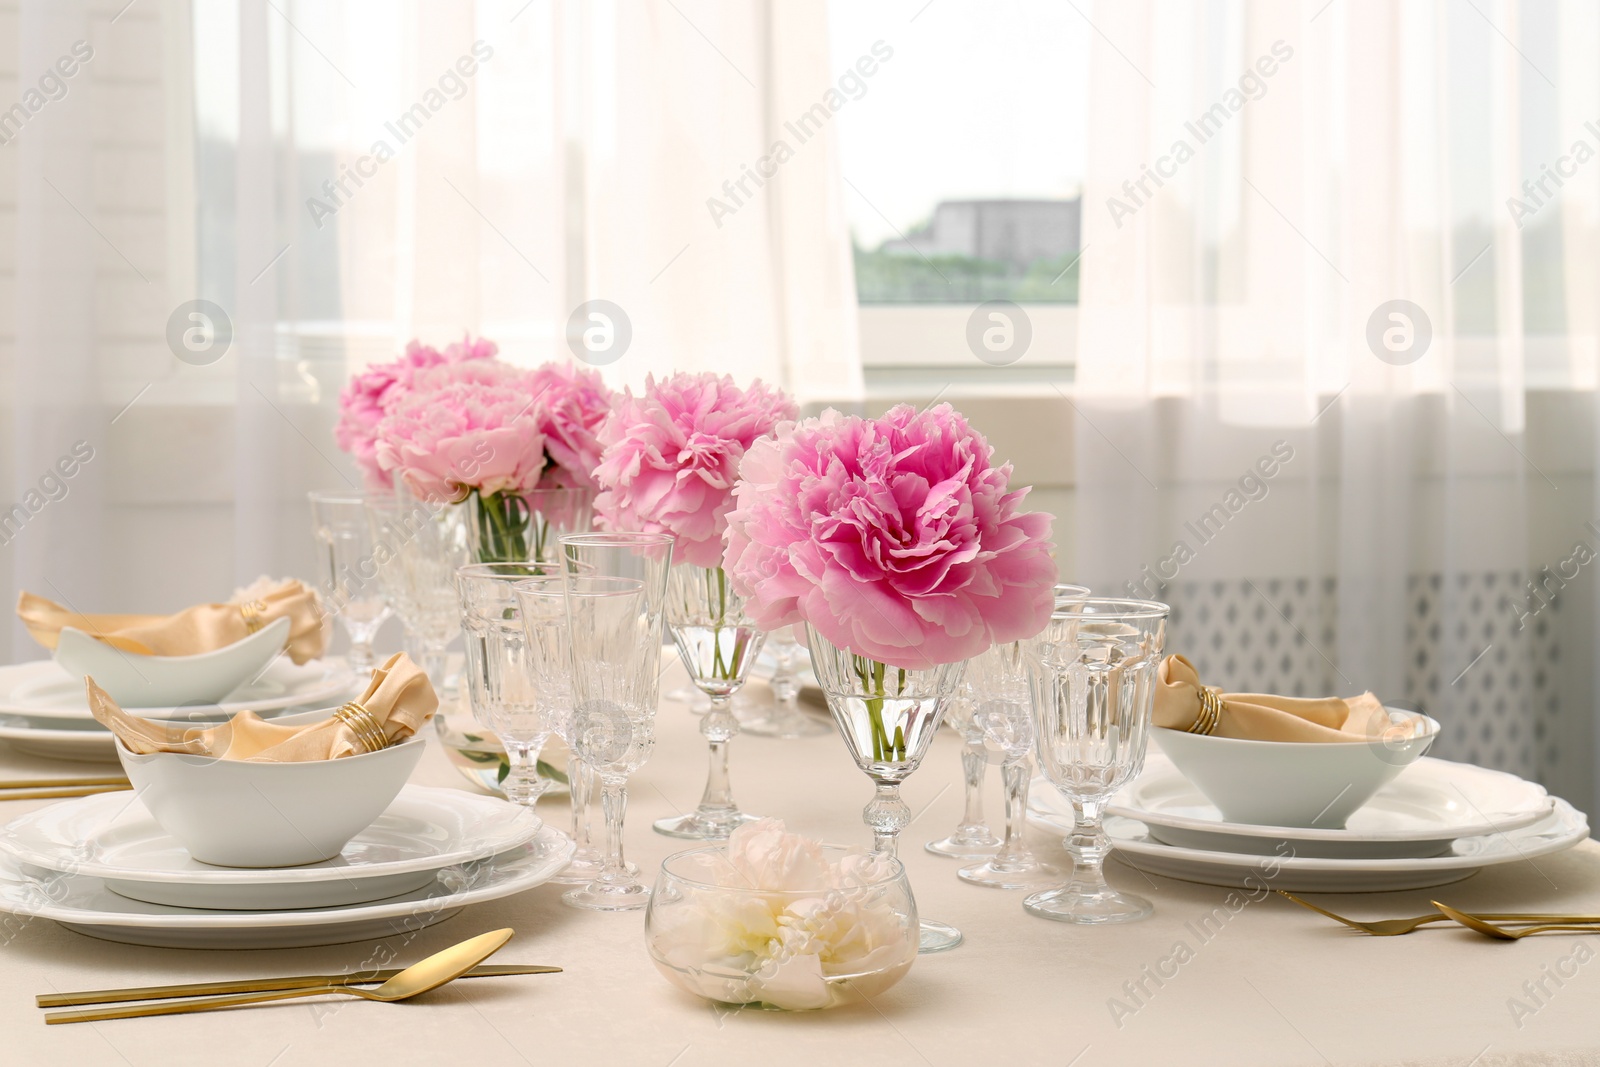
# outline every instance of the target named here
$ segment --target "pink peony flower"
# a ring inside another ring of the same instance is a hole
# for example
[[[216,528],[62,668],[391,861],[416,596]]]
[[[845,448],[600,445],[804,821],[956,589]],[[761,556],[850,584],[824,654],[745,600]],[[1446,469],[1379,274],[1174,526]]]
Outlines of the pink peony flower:
[[[601,428],[602,459],[595,476],[601,490],[594,504],[598,518],[608,529],[671,533],[675,537],[674,560],[708,568],[721,566],[723,533],[740,462],[754,442],[797,414],[795,403],[784,393],[755,381],[747,390],[737,387],[730,376],[678,374],[659,383],[648,377],[643,397],[625,394]]]
[[[385,415],[412,387],[415,376],[419,371],[449,362],[491,358],[498,350],[493,342],[483,338],[473,342],[468,335],[463,341],[449,346],[443,353],[416,340],[411,341],[400,359],[388,363],[372,364],[355,374],[340,395],[340,417],[334,429],[335,440],[340,449],[351,455],[372,487],[392,488],[391,476],[378,465],[375,452],[377,427]]]
[[[416,386],[393,406],[378,425],[375,455],[380,468],[388,474],[399,472],[412,492],[423,499],[460,501],[472,488],[486,494],[509,490],[527,490],[537,485],[545,465],[545,437],[539,428],[541,420],[528,372],[496,362],[477,360],[428,368],[416,376]]]
[[[567,363],[546,363],[532,372],[531,379],[544,419],[542,427],[549,463],[540,488],[596,488],[594,473],[600,462],[602,448],[598,436],[599,430],[615,404],[615,395],[602,381],[597,371]]]
[[[832,410],[755,444],[743,459],[728,528],[725,566],[756,624],[768,630],[803,620],[840,648],[903,669],[921,669],[976,657],[994,644],[1033,637],[1048,622],[1056,570],[1050,555],[1050,516],[1016,510],[1028,490],[1008,491],[1010,465],[993,466],[991,446],[946,403],[924,413],[900,405],[879,419],[850,418]]]

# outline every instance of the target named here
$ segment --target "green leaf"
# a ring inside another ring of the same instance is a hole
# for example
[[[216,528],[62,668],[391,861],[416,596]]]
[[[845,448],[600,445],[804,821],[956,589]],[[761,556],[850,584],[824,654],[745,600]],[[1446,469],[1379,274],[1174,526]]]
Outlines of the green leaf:
[[[503,784],[506,779],[509,775],[511,768],[509,761],[502,760],[496,779],[497,784]]]

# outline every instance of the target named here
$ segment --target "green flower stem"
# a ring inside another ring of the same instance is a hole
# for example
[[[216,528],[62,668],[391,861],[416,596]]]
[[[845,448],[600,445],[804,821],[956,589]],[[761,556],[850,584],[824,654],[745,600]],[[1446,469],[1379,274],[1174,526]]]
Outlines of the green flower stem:
[[[527,506],[520,496],[509,490],[484,495],[475,488],[472,493],[479,521],[480,543],[475,551],[479,562],[520,562],[528,559],[522,515]]]
[[[907,752],[903,728],[897,727],[894,737],[890,739],[883,717],[885,699],[889,695],[885,687],[887,664],[860,656],[852,656],[854,670],[867,695],[866,702],[872,735],[874,761],[883,762],[905,760]],[[904,692],[906,683],[906,671],[899,668],[896,693]]]

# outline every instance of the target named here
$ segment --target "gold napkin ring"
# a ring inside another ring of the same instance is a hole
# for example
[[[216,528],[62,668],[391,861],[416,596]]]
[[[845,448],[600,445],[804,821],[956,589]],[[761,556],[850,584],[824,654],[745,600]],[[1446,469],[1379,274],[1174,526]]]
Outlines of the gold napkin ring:
[[[239,603],[239,610],[248,631],[253,634],[261,629],[263,625],[263,616],[267,609],[267,605],[262,600],[254,600]]]
[[[389,742],[386,731],[376,717],[360,703],[352,701],[335,710],[334,716],[350,728],[365,752],[373,752],[387,747]]]
[[[1217,688],[1201,686],[1199,690],[1200,712],[1186,732],[1204,735],[1212,735],[1219,725],[1221,713],[1226,706]]]

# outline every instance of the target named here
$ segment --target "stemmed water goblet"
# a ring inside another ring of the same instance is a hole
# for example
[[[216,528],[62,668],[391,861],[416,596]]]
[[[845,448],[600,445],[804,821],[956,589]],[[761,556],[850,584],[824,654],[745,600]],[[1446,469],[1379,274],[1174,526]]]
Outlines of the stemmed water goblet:
[[[368,497],[363,501],[373,535],[379,582],[421,654],[422,667],[437,689],[445,690],[446,649],[460,632],[459,603],[454,579],[456,569],[469,561],[459,518],[450,506],[412,499]]]
[[[1112,846],[1102,827],[1103,810],[1111,795],[1142,770],[1169,607],[1152,601],[1090,597],[1057,604],[1046,629],[1028,644],[1029,673],[1034,702],[1037,754],[1041,771],[1074,807],[1075,827],[1064,843],[1075,864],[1067,885],[1029,895],[1022,904],[1033,915],[1072,923],[1113,923],[1140,920],[1152,912],[1150,901],[1112,889],[1105,881],[1103,863]]]
[[[602,857],[592,844],[589,807],[594,777],[587,765],[578,757],[573,733],[571,644],[569,640],[564,581],[558,561],[550,575],[517,581],[515,588],[528,641],[530,667],[536,679],[541,707],[550,729],[568,746],[567,774],[572,818],[571,834],[576,846],[571,863],[550,881],[560,884],[588,885],[602,872]]]
[[[785,625],[767,634],[766,648],[775,663],[770,681],[771,703],[755,706],[749,714],[740,718],[741,730],[752,735],[788,739],[822,735],[832,732],[827,724],[801,711],[797,705],[800,692],[799,666],[805,659],[805,650],[797,638],[792,625]]]
[[[378,570],[374,555],[374,540],[364,507],[365,494],[358,490],[310,491],[309,495],[313,516],[313,532],[318,548],[319,582],[325,605],[338,618],[351,644],[346,659],[348,666],[359,673],[369,671],[376,665],[372,642],[384,622],[393,611],[378,582]]]
[[[957,873],[962,880],[975,884],[1004,889],[1037,889],[1060,885],[1064,878],[1063,872],[1039,860],[1025,842],[1025,818],[1034,730],[1026,641],[1000,643],[967,663],[966,684],[975,697],[971,715],[974,730],[979,734],[986,759],[993,755],[999,758],[1005,798],[1005,834],[998,852],[986,860],[963,867]]]
[[[596,910],[614,911],[644,908],[650,891],[627,866],[622,849],[628,777],[646,762],[654,746],[654,721],[658,703],[662,630],[673,541],[671,535],[636,533],[597,533],[562,536],[560,542],[572,662],[573,724],[571,728],[576,753],[600,780],[606,827],[606,849],[602,873],[587,886],[569,891],[563,898],[568,905]]]
[[[665,622],[692,683],[710,698],[710,709],[701,717],[700,730],[710,747],[707,783],[697,811],[656,821],[653,828],[663,835],[680,838],[722,840],[740,825],[757,817],[742,812],[733,800],[729,770],[729,744],[741,727],[731,711],[733,697],[742,687],[766,637],[746,615],[744,600],[730,588],[726,573],[719,567],[707,568],[685,563],[674,566],[669,574]]]
[[[964,664],[959,662],[921,669],[898,668],[839,648],[807,623],[813,666],[833,717],[858,766],[875,783],[876,793],[864,810],[864,820],[874,833],[874,851],[895,856],[899,834],[910,820],[910,810],[899,794],[900,784],[918,767],[939,725],[947,705],[961,681]],[[948,924],[922,919],[919,951],[934,952],[956,947],[962,940],[961,932]]]
[[[463,566],[456,571],[465,654],[464,686],[474,718],[499,739],[507,754],[510,770],[502,786],[507,799],[532,809],[549,784],[537,774],[538,757],[552,730],[547,717],[552,695],[542,694],[539,675],[534,671],[529,641],[515,587],[517,583],[547,570],[543,565],[530,563],[488,563]]]

